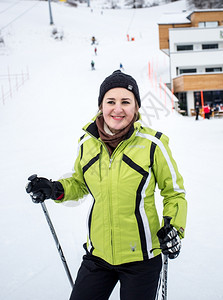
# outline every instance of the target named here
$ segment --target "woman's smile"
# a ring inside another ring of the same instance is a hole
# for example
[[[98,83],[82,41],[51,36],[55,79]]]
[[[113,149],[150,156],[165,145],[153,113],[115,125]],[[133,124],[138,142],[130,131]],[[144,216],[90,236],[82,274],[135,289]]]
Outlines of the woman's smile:
[[[119,121],[123,119],[125,117],[123,116],[111,116],[113,119]]]

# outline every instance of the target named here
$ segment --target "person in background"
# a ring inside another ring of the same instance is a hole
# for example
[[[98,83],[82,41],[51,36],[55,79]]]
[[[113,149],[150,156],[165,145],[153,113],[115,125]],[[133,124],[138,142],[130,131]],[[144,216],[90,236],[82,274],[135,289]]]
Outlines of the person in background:
[[[200,111],[199,101],[197,101],[195,106],[195,110],[196,116],[195,120],[198,120],[199,118],[199,109]]]
[[[92,40],[92,45],[95,44],[96,40],[97,39],[93,36],[92,35],[91,42]]]
[[[119,69],[122,71],[124,71],[124,68],[122,63],[120,63]]]
[[[216,107],[214,109],[215,112],[219,112],[220,111],[220,107],[219,104],[216,104]]]
[[[36,177],[28,182],[27,190],[35,204],[48,199],[54,199],[57,204],[70,200],[77,201],[87,195],[91,194],[91,203],[87,221],[88,227],[87,241],[84,245],[85,253],[69,300],[105,300],[109,298],[118,281],[120,282],[120,300],[155,300],[162,266],[161,251],[172,260],[179,255],[181,248],[181,240],[184,236],[186,223],[187,205],[182,177],[172,156],[168,143],[168,138],[165,134],[142,125],[139,109],[141,105],[141,101],[137,83],[133,77],[118,70],[105,78],[100,87],[98,101],[99,112],[90,122],[83,127],[84,135],[79,139],[78,154],[74,167],[74,171],[71,177],[54,181],[49,180],[43,177]],[[163,215],[171,217],[171,226],[167,229],[161,225],[155,204],[155,197],[154,192],[157,183],[163,198]]]
[[[205,102],[204,106],[203,110],[204,108],[205,119],[210,119],[211,110],[209,105],[206,103]]]
[[[95,70],[95,63],[92,59],[91,64],[91,69],[94,70]]]

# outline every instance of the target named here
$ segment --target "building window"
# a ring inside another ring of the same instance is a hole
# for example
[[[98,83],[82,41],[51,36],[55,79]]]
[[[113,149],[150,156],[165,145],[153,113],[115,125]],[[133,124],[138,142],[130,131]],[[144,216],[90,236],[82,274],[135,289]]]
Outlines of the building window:
[[[217,103],[218,104],[222,104],[223,102],[223,90],[217,90],[215,91],[204,91],[203,93],[204,103],[206,103],[210,105],[211,107],[215,107]],[[198,100],[201,106],[201,96],[199,91],[195,92],[194,93],[194,98],[195,104]]]
[[[200,107],[201,105],[201,97],[200,92],[194,92],[194,107],[195,107],[196,102],[199,102]]]
[[[218,49],[218,44],[202,44],[202,48],[203,50],[210,49]]]
[[[187,96],[186,92],[178,92],[180,93],[175,93],[175,96],[178,98],[179,102],[178,101],[179,108],[180,110],[184,110],[186,113],[187,116]]]
[[[194,68],[192,69],[180,69],[179,72],[180,74],[189,73],[196,73],[197,70]]]
[[[204,28],[205,26],[205,22],[199,22],[198,25],[199,28]]]
[[[218,27],[218,22],[216,21],[212,22],[200,22],[198,23],[198,27],[203,28],[209,28]]]
[[[214,67],[212,68],[205,68],[205,72],[222,72],[222,67]]]
[[[177,51],[186,51],[193,50],[193,45],[177,45]]]
[[[219,104],[223,104],[223,91],[221,90],[215,90],[217,91],[212,91],[212,100],[214,105]]]

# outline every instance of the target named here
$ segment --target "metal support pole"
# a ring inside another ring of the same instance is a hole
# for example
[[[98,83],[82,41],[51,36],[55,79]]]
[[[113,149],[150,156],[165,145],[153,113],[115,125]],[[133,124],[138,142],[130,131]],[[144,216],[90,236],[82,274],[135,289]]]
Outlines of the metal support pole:
[[[53,22],[52,12],[51,7],[51,0],[48,0],[49,8],[50,21],[50,25],[51,25],[55,24]]]

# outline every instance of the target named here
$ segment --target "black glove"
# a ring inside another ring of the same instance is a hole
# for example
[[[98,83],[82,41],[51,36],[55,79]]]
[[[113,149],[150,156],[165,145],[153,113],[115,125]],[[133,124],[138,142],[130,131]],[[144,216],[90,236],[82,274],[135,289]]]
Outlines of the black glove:
[[[168,255],[169,258],[172,259],[176,258],[179,255],[181,247],[181,241],[177,231],[172,225],[169,225],[169,227],[162,227],[157,233],[158,239],[159,237],[160,246],[164,255]]]
[[[31,195],[32,200],[34,203],[38,203],[42,202],[46,199],[51,199],[58,200],[62,199],[64,194],[64,190],[62,185],[60,182],[56,181],[49,180],[45,178],[41,177],[37,177],[37,175],[33,175],[28,178],[29,181],[26,187],[26,192]]]

